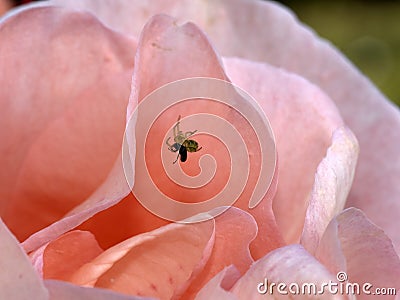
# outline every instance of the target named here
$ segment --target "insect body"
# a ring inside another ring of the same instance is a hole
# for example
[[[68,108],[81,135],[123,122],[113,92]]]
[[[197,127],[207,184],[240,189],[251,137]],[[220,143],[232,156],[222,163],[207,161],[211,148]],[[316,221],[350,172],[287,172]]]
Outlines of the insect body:
[[[172,152],[178,152],[178,155],[176,159],[173,163],[175,164],[179,158],[181,162],[185,162],[187,159],[187,152],[196,152],[202,149],[195,140],[187,139],[194,134],[198,130],[192,131],[188,131],[184,134],[179,128],[180,120],[181,116],[179,116],[176,124],[173,128],[174,136],[174,144],[169,144],[170,136],[166,141],[167,146],[168,144],[168,149]]]

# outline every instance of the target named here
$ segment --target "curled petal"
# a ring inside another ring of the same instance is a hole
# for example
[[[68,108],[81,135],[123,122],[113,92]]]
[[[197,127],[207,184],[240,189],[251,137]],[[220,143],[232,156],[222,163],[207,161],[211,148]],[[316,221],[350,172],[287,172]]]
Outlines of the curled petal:
[[[234,83],[240,86],[250,93],[259,103],[269,118],[274,131],[279,159],[279,180],[278,189],[273,202],[273,209],[279,228],[287,242],[295,242],[299,240],[303,226],[308,203],[307,199],[311,191],[315,172],[319,163],[323,158],[331,142],[332,132],[343,124],[335,106],[330,100],[320,89],[294,74],[288,73],[283,70],[264,64],[256,63],[241,59],[224,59],[224,63],[228,75]],[[260,216],[260,224],[269,224],[268,228],[274,228],[270,222],[266,222],[269,209],[260,207],[260,212],[254,212]],[[260,228],[260,233],[272,236],[274,231]],[[257,257],[264,256],[265,252]]]
[[[342,250],[340,241],[338,238],[338,229],[337,218],[331,220],[322,236],[320,238],[318,246],[314,253],[315,257],[325,265],[332,273],[345,272],[347,271],[346,259],[344,255]]]
[[[48,300],[48,293],[41,280],[33,268],[28,258],[16,239],[5,225],[0,218],[0,271],[0,299],[29,299]]]
[[[141,34],[136,57],[131,98],[131,107],[136,103],[134,101],[140,102],[146,96],[156,89],[168,83],[181,79],[192,77],[206,76],[216,78],[225,79],[226,77],[218,57],[204,33],[194,23],[186,23],[183,25],[178,25],[176,20],[166,15],[156,15],[148,21]],[[158,66],[157,68],[151,66]]]
[[[400,259],[395,250],[391,241],[385,233],[378,227],[369,221],[363,212],[354,208],[349,208],[344,211],[335,218],[328,227],[321,241],[321,245],[317,250],[317,256],[322,261],[327,261],[336,254],[343,255],[346,261],[347,273],[349,281],[359,283],[361,287],[365,283],[371,283],[374,288],[400,288]],[[331,239],[338,239],[340,247],[330,248],[325,245],[332,245]],[[369,299],[370,295],[364,294],[356,297],[358,299]],[[390,297],[388,295],[388,299],[394,299],[394,296]]]
[[[95,259],[78,270],[72,277],[71,281],[79,285],[92,286],[106,288],[132,295],[158,297],[162,299],[169,299],[173,296],[176,297],[185,291],[190,282],[202,269],[210,256],[214,241],[214,221],[210,221],[190,225],[173,223],[151,232],[136,236],[107,250]]]
[[[102,251],[94,237],[90,232],[76,230],[65,234],[54,240],[29,255],[33,258],[34,265],[39,266],[38,271],[42,274],[43,278],[48,279],[68,280],[73,273],[83,265],[98,256]]]
[[[204,268],[191,284],[189,288],[182,297],[185,299],[193,299],[199,290],[205,285],[219,272],[227,265],[233,265],[239,276],[244,274],[253,262],[250,252],[249,247],[250,242],[256,237],[257,231],[257,225],[253,217],[249,214],[235,207],[232,207],[215,218],[216,227],[215,240],[214,246],[211,255]],[[228,270],[229,274],[225,274],[224,285],[224,289],[229,289],[237,279],[232,270]]]
[[[310,253],[314,253],[324,232],[330,221],[336,214],[343,210],[353,179],[359,150],[357,141],[351,131],[344,127],[336,130],[333,134],[332,143],[327,152],[326,156],[319,165],[316,173],[313,187],[310,198],[310,202],[307,210],[305,222],[301,239],[301,243]]]
[[[107,209],[117,203],[129,193],[129,188],[126,182],[120,158],[115,164],[109,175],[103,184],[87,199],[80,205],[73,210],[69,212],[69,214],[60,220],[53,223],[49,226],[37,232],[32,235],[22,243],[24,249],[28,252],[34,251],[43,245],[55,239],[64,233],[76,227],[97,213]]]
[[[229,266],[224,269],[210,280],[208,282],[199,292],[196,296],[195,300],[222,299],[220,300],[237,300],[236,296],[229,292],[230,287],[233,285],[232,282],[236,282],[240,275],[237,269],[233,266]]]

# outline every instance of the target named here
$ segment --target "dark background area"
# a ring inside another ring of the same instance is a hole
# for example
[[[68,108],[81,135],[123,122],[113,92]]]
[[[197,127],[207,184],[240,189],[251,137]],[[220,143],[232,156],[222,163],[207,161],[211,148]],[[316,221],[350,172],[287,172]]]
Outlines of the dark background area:
[[[390,1],[366,0],[344,0],[328,1],[308,0],[294,1],[287,0],[279,2],[291,8],[300,20],[314,30],[322,37],[327,39],[343,52],[362,72],[368,76],[389,99],[400,105],[400,1],[394,0]]]

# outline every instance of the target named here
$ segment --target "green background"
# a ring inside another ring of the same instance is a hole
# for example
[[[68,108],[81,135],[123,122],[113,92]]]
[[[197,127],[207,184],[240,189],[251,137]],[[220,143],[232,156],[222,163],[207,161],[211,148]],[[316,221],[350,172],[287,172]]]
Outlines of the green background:
[[[324,1],[311,0],[305,1],[288,1],[278,1],[292,9],[299,19],[310,27],[322,37],[328,39],[338,48],[365,74],[370,78],[387,97],[400,106],[400,86],[399,82],[400,74],[400,1],[352,1],[348,0]]]

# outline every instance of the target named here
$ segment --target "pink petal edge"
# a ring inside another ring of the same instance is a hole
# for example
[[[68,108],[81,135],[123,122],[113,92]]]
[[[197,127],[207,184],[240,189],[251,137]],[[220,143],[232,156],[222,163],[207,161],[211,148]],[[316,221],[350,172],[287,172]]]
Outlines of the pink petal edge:
[[[347,274],[350,282],[355,282],[361,285],[365,283],[371,283],[373,286],[372,292],[376,288],[393,288],[400,289],[400,258],[396,252],[392,242],[384,231],[371,222],[361,210],[354,208],[348,208],[341,213],[333,220],[322,238],[320,246],[321,250],[317,248],[317,256],[320,261],[329,263],[330,256],[343,255],[346,261]],[[331,239],[337,239],[340,245],[340,249],[327,247],[331,243]],[[362,294],[356,299],[370,299],[371,295]],[[384,299],[394,299],[394,296],[389,296]]]
[[[47,300],[49,296],[47,291],[38,275],[33,268],[28,257],[20,246],[19,243],[6,226],[0,218],[0,221],[0,285],[0,299],[30,299]]]
[[[240,274],[238,270],[232,265],[225,268],[219,273],[212,278],[198,293],[195,298],[195,300],[207,300],[211,299],[232,300],[239,300],[236,296],[229,292],[229,288],[224,288],[224,282],[228,281],[230,282],[235,282],[240,278]]]
[[[330,144],[333,132],[344,124],[335,106],[327,96],[317,87],[295,74],[289,73],[284,70],[268,65],[235,58],[227,58],[223,60],[228,75],[232,82],[243,88],[257,100],[269,118],[275,135],[277,150],[279,157],[279,179],[278,189],[273,201],[273,211],[279,228],[274,231],[280,230],[287,243],[298,242],[301,234],[308,204],[308,198],[312,188],[317,167],[325,155]],[[263,210],[260,217],[255,219],[259,220],[260,233],[273,235],[273,231],[260,227],[267,223],[270,228],[274,228],[265,216],[268,214]],[[259,258],[267,253],[264,252]]]
[[[327,152],[326,156],[319,165],[316,173],[313,187],[310,198],[301,239],[301,245],[311,253],[314,254],[320,239],[329,223],[334,216],[343,210],[350,189],[353,181],[359,150],[357,141],[353,134],[349,129],[343,127],[336,130],[333,134],[332,139],[332,143]]]
[[[71,280],[77,284],[86,286],[105,287],[128,294],[153,296],[168,299],[172,296],[176,297],[185,291],[193,276],[202,270],[210,255],[213,247],[215,235],[214,220],[190,225],[173,223],[150,232],[135,236],[107,250],[95,259],[82,267],[74,274]]]
[[[182,295],[182,299],[192,299],[211,279],[228,265],[232,265],[238,273],[239,277],[245,273],[254,261],[250,253],[249,245],[255,238],[257,234],[257,224],[254,218],[248,213],[236,207],[231,207],[223,213],[215,218],[215,224],[216,228],[215,237],[215,242],[209,259],[201,272],[191,283],[187,291]],[[226,290],[230,289],[238,278],[231,271],[227,271],[226,277],[223,284]]]
[[[130,191],[125,179],[121,161],[117,160],[113,169],[105,182],[100,186],[96,192],[67,216],[45,228],[35,233],[22,243],[25,251],[30,252],[55,239],[62,234],[76,227],[97,213],[106,209],[116,204],[126,196]]]
[[[64,234],[35,251],[29,254],[33,264],[44,279],[54,279],[67,281],[73,273],[83,265],[87,263],[102,253],[103,251],[99,246],[92,233],[86,231],[74,230]]]

